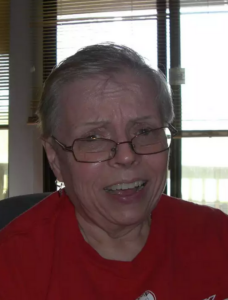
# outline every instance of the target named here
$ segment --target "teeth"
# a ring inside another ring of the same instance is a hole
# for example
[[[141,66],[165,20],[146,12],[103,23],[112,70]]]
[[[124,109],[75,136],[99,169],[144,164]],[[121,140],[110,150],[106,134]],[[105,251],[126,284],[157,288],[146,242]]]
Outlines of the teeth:
[[[123,190],[137,188],[139,187],[140,189],[145,183],[145,181],[137,181],[135,182],[129,184],[125,183],[124,183],[111,186],[107,188],[104,189],[106,190],[112,190],[110,191]]]

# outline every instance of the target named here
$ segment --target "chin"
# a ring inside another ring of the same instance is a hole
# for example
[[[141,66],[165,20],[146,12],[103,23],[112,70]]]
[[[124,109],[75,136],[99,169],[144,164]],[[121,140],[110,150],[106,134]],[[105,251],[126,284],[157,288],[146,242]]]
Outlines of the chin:
[[[131,212],[126,212],[121,215],[123,216],[118,215],[113,218],[117,224],[124,226],[128,226],[137,225],[143,222],[149,218],[150,217],[150,213],[147,214],[143,213],[140,214],[137,210],[137,212],[135,212],[129,211]]]

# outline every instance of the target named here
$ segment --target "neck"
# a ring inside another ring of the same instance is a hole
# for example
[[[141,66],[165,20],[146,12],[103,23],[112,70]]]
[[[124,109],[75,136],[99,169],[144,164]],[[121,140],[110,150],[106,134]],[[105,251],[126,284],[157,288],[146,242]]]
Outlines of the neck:
[[[76,213],[77,221],[78,219],[79,228],[84,239],[95,251],[99,253],[101,257],[110,260],[127,261],[131,261],[139,254],[146,243],[150,230],[151,217],[150,216],[142,223],[135,225],[119,227],[112,230],[108,230],[98,225],[88,221],[80,215]]]

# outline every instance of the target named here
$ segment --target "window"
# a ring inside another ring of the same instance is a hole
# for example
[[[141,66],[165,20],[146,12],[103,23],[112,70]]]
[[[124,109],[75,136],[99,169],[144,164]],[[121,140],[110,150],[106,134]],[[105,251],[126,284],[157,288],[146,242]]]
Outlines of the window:
[[[0,152],[0,200],[1,200],[7,197],[8,193],[8,130],[6,129],[1,129],[0,132],[0,139],[1,143]]]
[[[8,194],[8,122],[9,100],[9,18],[10,0],[1,0],[0,3],[0,200],[6,198]]]
[[[181,49],[182,65],[186,70],[186,83],[182,87],[182,130],[198,130],[199,132],[205,130],[213,130],[214,137],[203,137],[182,139],[182,195],[184,199],[219,208],[228,214],[228,160],[227,156],[228,146],[228,133],[222,132],[227,137],[219,137],[219,131],[228,130],[228,115],[227,88],[228,52],[228,42],[224,35],[224,29],[228,27],[228,6],[222,5],[212,7],[208,6],[182,9],[181,20]]]

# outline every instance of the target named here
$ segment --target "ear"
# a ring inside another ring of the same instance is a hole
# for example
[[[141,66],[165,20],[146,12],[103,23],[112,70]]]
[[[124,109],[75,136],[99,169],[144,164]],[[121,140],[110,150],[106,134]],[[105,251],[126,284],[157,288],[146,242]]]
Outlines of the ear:
[[[52,144],[50,141],[51,140],[44,140],[43,138],[42,143],[42,144],[45,150],[49,163],[50,166],[52,170],[55,175],[56,179],[61,182],[63,182],[63,179],[60,166],[60,162],[57,153]]]

